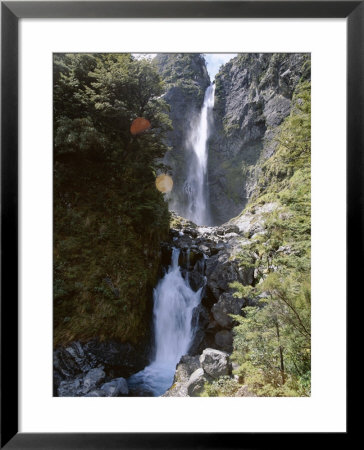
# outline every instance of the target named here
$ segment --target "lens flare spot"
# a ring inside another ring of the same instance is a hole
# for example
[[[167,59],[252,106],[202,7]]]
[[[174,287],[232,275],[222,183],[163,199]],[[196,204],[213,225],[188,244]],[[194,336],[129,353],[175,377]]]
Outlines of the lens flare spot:
[[[156,179],[156,186],[159,191],[163,193],[167,193],[171,191],[173,187],[173,181],[171,177],[169,175],[165,174],[160,174]]]
[[[130,129],[131,135],[135,136],[142,133],[147,130],[151,127],[151,123],[146,119],[141,117],[137,117],[139,118],[134,119],[131,125]]]

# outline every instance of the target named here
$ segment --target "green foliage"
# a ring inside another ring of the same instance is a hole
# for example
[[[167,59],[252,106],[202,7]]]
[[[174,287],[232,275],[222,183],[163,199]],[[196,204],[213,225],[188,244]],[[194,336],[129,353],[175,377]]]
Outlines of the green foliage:
[[[159,263],[159,242],[167,235],[169,224],[169,212],[162,195],[155,187],[156,160],[162,157],[167,149],[163,141],[164,134],[170,127],[167,104],[159,97],[165,91],[160,77],[150,62],[134,60],[130,54],[55,54],[54,59],[54,344],[64,344],[75,339],[88,339],[94,337],[135,341],[145,334],[147,302],[157,278]],[[144,117],[150,121],[151,129],[135,137],[130,134],[130,125],[135,117]]]
[[[235,380],[228,376],[223,376],[209,383],[205,383],[203,393],[200,395],[203,397],[234,397],[238,390],[242,386]]]
[[[244,308],[244,317],[234,316],[239,325],[234,328],[234,346],[233,359],[239,364],[238,375],[251,391],[260,396],[310,396],[310,373],[311,343],[310,318],[310,178],[310,83],[306,81],[299,84],[293,98],[293,107],[290,115],[283,123],[277,136],[277,148],[275,154],[261,166],[261,178],[256,191],[248,207],[252,211],[267,202],[275,201],[279,206],[274,212],[263,214],[266,232],[246,246],[240,256],[241,266],[255,267],[258,280],[254,287],[248,287],[235,283],[231,286],[236,289],[235,296],[249,298],[255,301],[257,306]]]
[[[159,69],[161,76],[167,85],[177,87],[183,91],[184,95],[194,101],[202,103],[204,96],[204,89],[200,86],[199,82],[196,78],[196,76],[202,79],[208,79],[208,75],[206,71],[205,62],[203,56],[200,54],[193,54],[186,53],[180,54],[159,54],[155,57],[153,62]],[[204,87],[206,88],[208,83]]]

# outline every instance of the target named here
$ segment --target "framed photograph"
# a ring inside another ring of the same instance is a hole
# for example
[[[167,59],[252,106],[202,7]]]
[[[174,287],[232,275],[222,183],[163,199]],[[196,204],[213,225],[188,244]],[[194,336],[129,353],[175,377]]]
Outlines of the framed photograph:
[[[1,2],[1,156],[2,207],[1,276],[1,446],[7,448],[159,448],[226,448],[262,446],[265,439],[283,439],[283,447],[296,440],[335,433],[335,439],[347,439],[347,303],[362,267],[353,256],[360,242],[362,220],[363,2],[186,1],[38,2]]]

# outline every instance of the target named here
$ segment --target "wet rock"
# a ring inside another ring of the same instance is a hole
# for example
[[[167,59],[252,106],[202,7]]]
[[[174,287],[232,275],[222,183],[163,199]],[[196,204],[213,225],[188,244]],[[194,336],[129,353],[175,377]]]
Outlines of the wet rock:
[[[84,351],[83,345],[80,342],[76,341],[65,347],[56,349],[53,356],[53,365],[55,373],[59,380],[63,380],[66,378],[74,377],[79,374],[84,373],[98,365],[96,359],[91,355]]]
[[[199,356],[193,356],[185,355],[181,357],[181,358],[176,368],[176,371],[174,377],[173,383],[182,382],[187,382],[194,371],[195,372],[200,367]]]
[[[229,375],[231,372],[231,366],[228,353],[218,350],[210,348],[205,349],[200,357],[200,362],[201,366],[206,374],[216,379],[224,375]]]
[[[192,328],[198,328],[205,329],[208,325],[210,321],[210,319],[208,311],[206,307],[205,307],[201,304],[200,304],[193,310],[192,319]]]
[[[82,377],[80,377],[73,380],[67,381],[61,381],[57,392],[59,397],[76,397],[82,395]]]
[[[86,397],[106,397],[107,395],[105,391],[101,389],[99,389],[91,391],[84,396]]]
[[[176,238],[175,239],[173,243],[173,246],[180,249],[184,250],[188,250],[194,243],[191,237],[187,235],[183,235]]]
[[[104,369],[112,378],[120,376],[127,377],[139,370],[143,369],[148,362],[149,347],[143,342],[135,346],[128,343],[121,343],[113,340],[103,341],[93,340],[84,344],[85,353],[89,354],[97,363],[97,365],[102,365]]]
[[[71,381],[83,376],[92,369],[103,366],[106,374],[111,378],[115,378],[119,376],[127,377],[143,368],[148,364],[149,348],[144,341],[136,346],[111,340],[101,342],[95,338],[85,343],[81,343],[77,341],[73,342],[66,347],[61,347],[56,349],[53,354],[54,370],[54,392],[57,396],[59,386],[62,381]]]
[[[205,285],[205,276],[200,273],[196,271],[193,271],[189,273],[189,278],[188,276],[190,286],[195,292],[197,291]]]
[[[126,381],[124,378],[120,377],[102,385],[101,390],[105,392],[105,396],[110,397],[126,396],[129,392],[128,386]]]
[[[82,392],[85,394],[92,390],[96,387],[100,385],[105,378],[105,373],[103,369],[101,368],[94,368],[96,369],[91,369],[85,376],[83,381]]]
[[[165,267],[169,266],[171,261],[172,255],[172,248],[170,244],[171,243],[162,242],[160,248],[161,246],[161,264],[164,268]]]
[[[202,303],[194,309],[192,317],[192,328],[195,329],[195,334],[193,339],[189,350],[189,354],[193,355],[201,353],[200,349],[203,342],[205,338],[205,331],[208,326],[210,319],[208,311],[206,307]]]
[[[198,267],[199,262],[204,259],[203,258],[204,254],[196,249],[190,249],[189,256],[189,268],[191,269],[194,267]]]
[[[177,366],[172,385],[162,397],[184,397],[188,396],[187,385],[191,375],[200,367],[199,356],[193,356],[185,355],[181,357],[180,361]]]
[[[217,243],[213,244],[210,248],[210,253],[211,255],[215,255],[219,252],[225,250],[225,249],[227,246],[227,244],[226,243],[222,241],[218,241]]]

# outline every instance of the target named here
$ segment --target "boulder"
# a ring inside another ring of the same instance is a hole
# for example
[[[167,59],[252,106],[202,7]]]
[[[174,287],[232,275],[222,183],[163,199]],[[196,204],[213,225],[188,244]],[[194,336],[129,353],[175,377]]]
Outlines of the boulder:
[[[94,368],[96,369],[91,369],[85,376],[83,382],[82,392],[85,394],[87,393],[96,387],[100,385],[105,378],[105,373],[103,369],[104,368]]]
[[[84,396],[85,397],[105,397],[107,396],[105,391],[101,389],[99,389],[91,391]]]
[[[184,355],[181,358],[176,368],[176,371],[174,377],[173,383],[182,382],[187,382],[194,371],[195,372],[200,366],[199,357],[197,356]]]
[[[203,392],[204,386],[204,385],[208,380],[202,368],[200,368],[191,374],[193,375],[191,375],[187,384],[187,391],[188,395],[192,397],[197,396]]]
[[[230,223],[226,223],[222,228],[225,234],[225,235],[229,233],[239,233],[239,227],[237,225]]]
[[[209,247],[206,245],[199,245],[199,247],[198,247],[200,251],[201,252],[206,255],[210,255],[210,247]]]
[[[218,302],[213,305],[211,311],[215,320],[221,327],[226,328],[232,328],[233,324],[233,319],[228,314],[241,315],[241,310],[245,303],[245,299],[236,298],[230,293],[227,292],[222,294],[219,298]]]
[[[184,355],[181,358],[176,368],[176,371],[174,377],[173,384],[166,392],[162,397],[184,397],[188,396],[187,387],[188,382],[190,377],[200,366],[199,360],[199,356]]]
[[[83,373],[85,373],[97,365],[95,358],[86,351],[84,350],[84,346],[78,341],[74,341],[66,347],[55,349],[53,356],[53,364],[55,376],[59,386],[60,381],[73,377],[73,378]]]
[[[225,375],[229,375],[231,372],[231,364],[229,360],[229,356],[226,352],[210,348],[206,348],[203,352],[199,359],[202,368],[206,374],[215,379]]]
[[[187,388],[187,382],[183,383],[181,382],[177,382],[172,385],[162,396],[163,397],[188,397]]]
[[[128,395],[129,392],[127,383],[125,379],[121,377],[120,377],[102,385],[101,390],[105,392],[105,396],[110,397],[116,397]]]
[[[245,285],[253,284],[254,278],[254,268],[239,268],[237,261],[231,260],[229,254],[220,252],[220,253],[210,258],[206,261],[206,269],[207,285],[215,298],[218,300],[221,294],[229,290],[231,283],[237,281]]]
[[[66,347],[59,347],[53,352],[54,374],[53,378],[54,384],[54,393],[59,395],[58,390],[62,381],[71,382],[80,379],[92,369],[102,366],[108,377],[112,379],[118,377],[128,377],[142,369],[148,364],[149,358],[149,349],[147,341],[142,341],[137,345],[133,345],[112,340],[101,341],[97,339],[93,339],[82,344],[78,341],[74,341]],[[63,385],[62,392],[63,392],[65,385]]]
[[[82,395],[82,378],[80,377],[69,381],[61,381],[57,391],[58,396],[61,397],[77,397]]]

